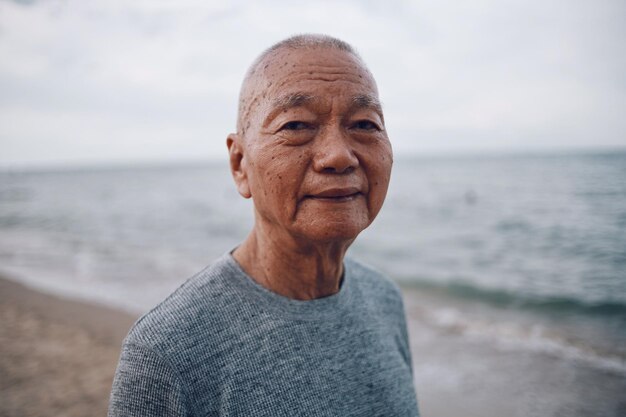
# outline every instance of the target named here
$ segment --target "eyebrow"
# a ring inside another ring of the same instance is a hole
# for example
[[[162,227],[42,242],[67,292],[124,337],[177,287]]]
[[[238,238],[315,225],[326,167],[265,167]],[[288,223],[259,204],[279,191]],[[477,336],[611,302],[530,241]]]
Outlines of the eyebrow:
[[[312,95],[301,92],[295,92],[278,97],[272,104],[272,109],[282,110],[302,106],[309,103],[316,98]]]
[[[304,106],[317,100],[316,96],[303,92],[294,92],[279,97],[273,101],[271,106],[272,110],[266,120],[271,120],[279,113],[291,108]],[[384,122],[384,118],[381,104],[378,98],[375,96],[367,94],[357,94],[351,98],[351,108],[353,109],[368,108],[376,111]]]
[[[352,97],[352,104],[354,108],[370,108],[378,112],[381,117],[383,117],[382,105],[379,99],[375,96],[364,94],[360,94]]]

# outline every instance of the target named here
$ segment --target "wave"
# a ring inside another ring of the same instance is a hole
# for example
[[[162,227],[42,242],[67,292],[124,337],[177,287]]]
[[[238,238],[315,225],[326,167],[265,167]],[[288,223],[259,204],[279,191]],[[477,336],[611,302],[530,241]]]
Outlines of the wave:
[[[626,334],[615,334],[616,329],[624,328],[626,321],[626,305],[618,302],[605,302],[591,303],[564,297],[533,298],[500,290],[485,289],[463,283],[436,283],[425,281],[400,282],[407,291],[405,299],[407,310],[411,318],[433,329],[487,343],[505,349],[518,349],[539,352],[584,363],[593,367],[626,375],[626,353],[621,342],[626,338]],[[560,319],[549,319],[552,314]],[[590,327],[594,328],[594,332],[588,332]],[[587,318],[581,321],[581,315]]]
[[[441,307],[426,309],[413,309],[411,316],[425,325],[439,329],[449,333],[460,335],[472,340],[485,342],[504,350],[520,350],[538,352],[586,364],[594,368],[626,376],[626,358],[623,353],[611,351],[579,341],[575,341],[565,337],[544,324],[537,323],[529,324],[517,323],[495,319],[480,318],[473,314],[468,315],[466,311],[450,307]]]
[[[429,291],[469,300],[479,301],[495,307],[525,309],[549,313],[553,312],[576,313],[588,315],[619,316],[626,318],[626,303],[617,301],[588,301],[567,297],[543,296],[533,296],[496,289],[481,288],[470,284],[458,282],[437,283],[424,280],[404,280],[399,283],[405,287]]]

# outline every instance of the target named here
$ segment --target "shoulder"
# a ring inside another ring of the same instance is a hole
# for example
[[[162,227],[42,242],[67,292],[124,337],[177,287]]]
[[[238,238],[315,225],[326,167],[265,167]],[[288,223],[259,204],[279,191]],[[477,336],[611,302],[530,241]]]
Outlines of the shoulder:
[[[207,336],[207,333],[217,333],[225,331],[233,313],[233,299],[238,297],[236,289],[232,278],[235,274],[230,263],[229,255],[224,255],[213,263],[190,278],[164,300],[143,316],[133,325],[126,338],[124,343],[144,346],[154,351],[167,355],[171,352],[181,351],[188,345],[193,346],[196,342],[196,338]]]
[[[401,291],[397,284],[394,282],[387,276],[376,268],[361,261],[358,261],[352,258],[345,258],[345,267],[359,285],[361,287],[368,290],[379,290],[394,296],[401,296]]]
[[[345,266],[354,284],[362,295],[371,300],[376,300],[380,303],[396,306],[403,308],[402,295],[401,291],[397,284],[379,270],[365,263],[346,257]]]
[[[176,416],[187,415],[194,406],[196,396],[192,393],[198,388],[189,377],[199,370],[208,377],[212,369],[208,364],[210,355],[221,353],[218,347],[222,341],[232,339],[232,324],[236,322],[240,303],[236,302],[241,296],[237,283],[237,274],[229,255],[225,255],[189,279],[163,301],[139,319],[130,330],[123,344],[111,396],[109,416],[127,415]]]
[[[409,346],[406,316],[403,300],[402,293],[398,285],[381,272],[370,266],[353,260],[348,260],[345,267],[352,273],[353,283],[359,295],[354,297],[359,305],[367,305],[370,312],[374,311],[376,315],[370,317],[375,320],[387,331],[391,332],[406,364],[411,368],[411,356]]]

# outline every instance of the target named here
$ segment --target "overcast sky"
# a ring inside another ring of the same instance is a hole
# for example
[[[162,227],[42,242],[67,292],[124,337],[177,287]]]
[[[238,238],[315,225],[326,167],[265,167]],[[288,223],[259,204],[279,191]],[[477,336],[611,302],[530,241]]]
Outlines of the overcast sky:
[[[132,0],[0,1],[0,166],[79,164],[195,160],[226,157],[225,138],[234,129],[238,89],[247,66],[265,47],[292,34],[306,32],[326,33],[347,40],[359,50],[376,77],[396,155],[446,153],[626,147],[626,2],[622,0],[592,0],[362,1],[184,1]]]

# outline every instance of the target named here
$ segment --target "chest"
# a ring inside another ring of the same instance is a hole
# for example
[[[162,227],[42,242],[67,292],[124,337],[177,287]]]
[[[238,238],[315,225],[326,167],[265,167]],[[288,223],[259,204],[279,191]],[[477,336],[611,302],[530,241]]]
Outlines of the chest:
[[[269,322],[250,328],[246,332],[221,343],[220,349],[208,348],[199,363],[195,365],[195,376],[188,379],[199,383],[189,385],[196,408],[204,416],[354,416],[416,416],[417,410],[413,414],[414,394],[410,368],[402,354],[397,329],[377,322],[356,324],[345,320],[333,323],[299,323]]]

